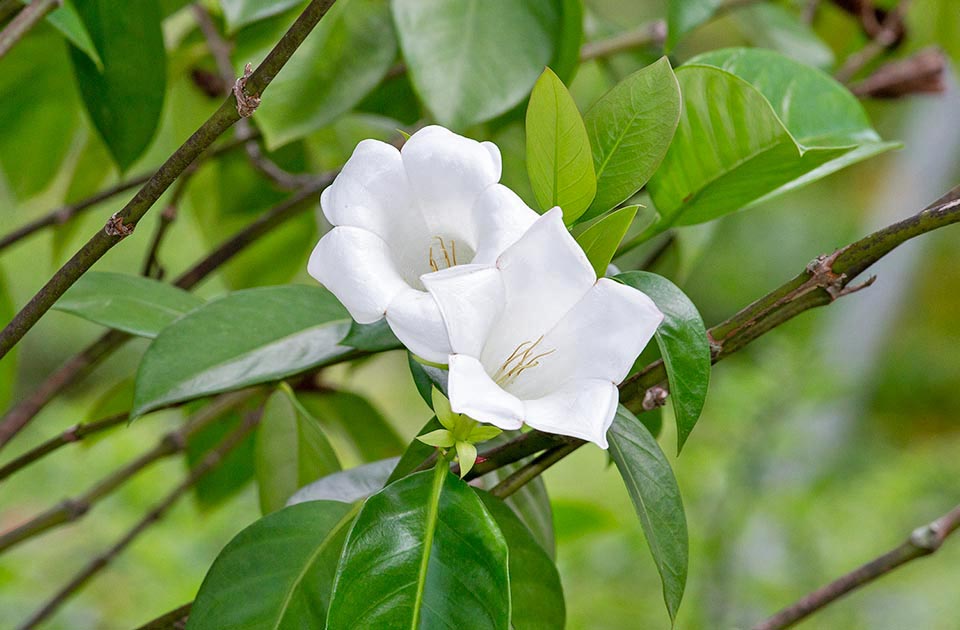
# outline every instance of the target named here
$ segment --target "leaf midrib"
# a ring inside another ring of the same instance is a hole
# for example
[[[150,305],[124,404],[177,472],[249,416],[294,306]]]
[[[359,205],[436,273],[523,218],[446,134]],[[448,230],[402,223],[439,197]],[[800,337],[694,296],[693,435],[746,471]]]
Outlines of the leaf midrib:
[[[420,566],[417,578],[417,588],[413,605],[413,615],[411,621],[411,630],[417,630],[420,619],[420,611],[422,604],[428,567],[435,533],[439,516],[439,502],[445,476],[449,473],[445,460],[441,458],[434,470],[434,475],[426,521],[423,547]]]

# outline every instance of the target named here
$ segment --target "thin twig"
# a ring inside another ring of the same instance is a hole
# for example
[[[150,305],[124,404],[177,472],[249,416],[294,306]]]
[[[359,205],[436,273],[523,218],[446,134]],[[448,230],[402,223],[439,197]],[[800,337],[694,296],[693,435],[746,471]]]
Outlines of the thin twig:
[[[920,93],[942,93],[947,89],[945,80],[948,64],[946,56],[942,51],[936,48],[926,48],[906,58],[894,61],[881,66],[866,78],[850,87],[851,92],[861,98],[898,98],[908,95]]]
[[[89,563],[26,621],[20,626],[21,630],[33,628],[56,611],[62,604],[79,590],[93,577],[102,570],[140,535],[153,524],[161,519],[169,509],[201,479],[219,466],[230,452],[239,446],[258,424],[262,413],[262,408],[246,415],[241,425],[229,434],[195,466],[191,470],[187,477],[154,507],[110,548]]]
[[[15,545],[58,526],[81,518],[99,501],[111,493],[141,471],[160,460],[183,451],[192,436],[221,417],[225,413],[245,403],[260,392],[260,388],[250,388],[221,395],[199,411],[182,426],[164,435],[153,447],[122,467],[109,474],[76,498],[68,498],[0,536],[0,553]]]
[[[186,626],[186,624],[193,602],[189,602],[156,618],[139,627],[135,630],[183,630]]]
[[[935,553],[949,536],[960,528],[960,505],[933,522],[914,530],[904,543],[868,563],[807,595],[795,603],[783,609],[768,619],[754,626],[752,630],[781,630],[789,627],[844,596],[848,593],[869,583],[909,562]]]
[[[0,34],[0,59],[2,59],[16,43],[34,27],[48,14],[57,8],[62,4],[62,0],[32,0],[32,2],[19,12],[7,25]]]
[[[667,26],[665,20],[656,20],[642,25],[635,29],[621,33],[605,39],[584,43],[580,50],[580,61],[586,61],[609,56],[622,52],[654,45],[662,45],[666,37]]]
[[[184,170],[241,117],[238,109],[248,108],[253,101],[257,99],[331,6],[335,0],[312,0],[260,65],[245,78],[241,95],[246,97],[246,102],[238,102],[236,90],[184,144],[172,154],[126,206],[114,216],[104,229],[99,231],[66,263],[53,276],[17,314],[14,318],[0,333],[0,358],[6,355],[52,306],[62,294],[97,261],[126,236]]]
[[[582,446],[585,442],[578,440],[565,443],[548,450],[504,479],[491,489],[490,493],[499,498],[504,499],[510,496],[559,461]]]
[[[13,474],[57,450],[64,445],[80,441],[90,435],[99,433],[120,425],[128,419],[129,413],[119,413],[94,422],[78,424],[67,429],[58,435],[44,442],[0,467],[0,481],[4,480]]]
[[[141,274],[147,277],[162,280],[166,272],[158,258],[160,247],[170,227],[177,217],[179,205],[186,190],[191,177],[185,173],[178,182],[169,201],[160,215],[156,230],[147,251],[142,268]]]
[[[847,57],[841,66],[834,75],[837,80],[843,83],[848,83],[858,72],[891,47],[898,42],[903,32],[903,19],[911,0],[901,0],[897,6],[886,15],[880,28],[869,43],[861,49]]]

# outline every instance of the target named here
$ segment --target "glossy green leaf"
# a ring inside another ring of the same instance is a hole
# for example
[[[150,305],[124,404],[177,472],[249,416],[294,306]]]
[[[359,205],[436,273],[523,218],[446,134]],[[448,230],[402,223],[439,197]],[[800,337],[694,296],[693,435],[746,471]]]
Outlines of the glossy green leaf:
[[[269,149],[273,149],[313,132],[355,106],[378,84],[395,61],[397,48],[387,0],[338,0],[274,79],[256,114],[256,119]],[[237,71],[242,71],[244,63],[261,61],[298,14],[298,9],[275,18],[256,23],[238,34],[237,49],[233,56]]]
[[[330,500],[351,503],[364,499],[383,488],[399,460],[399,456],[361,465],[345,470],[327,475],[300,488],[288,501],[287,505],[319,500]]]
[[[759,3],[738,9],[733,16],[741,26],[744,34],[756,46],[773,49],[801,63],[825,69],[832,67],[835,60],[832,49],[822,40],[810,26],[803,22],[797,14],[780,5],[769,3]]]
[[[341,467],[338,458],[318,421],[295,399],[292,391],[279,389],[270,396],[265,405],[261,421],[256,434],[254,460],[259,493],[261,512],[265,514],[281,509],[297,490],[320,477],[339,471]]]
[[[187,630],[259,629],[292,630],[303,628],[322,629],[338,559],[348,530],[359,507],[332,501],[311,501],[288,507],[258,520],[238,534],[221,552],[206,575],[189,615]]]
[[[212,470],[199,479],[192,489],[198,506],[203,509],[215,508],[241,491],[254,480],[254,435],[247,436],[239,446],[234,449]],[[191,470],[201,463],[209,452],[216,447],[230,434],[238,429],[246,414],[255,411],[255,406],[261,403],[262,399],[258,397],[253,403],[225,411],[215,420],[189,437],[186,445],[185,458],[187,468]],[[194,414],[209,402],[189,404],[186,408]]]
[[[75,48],[70,51],[78,86],[91,119],[106,143],[117,165],[124,171],[133,164],[149,145],[159,124],[166,87],[166,59],[161,23],[162,16],[158,0],[140,0],[124,4],[123,10],[117,10],[116,3],[109,0],[87,0],[74,4],[102,62],[102,69],[86,54]]]
[[[245,25],[277,15],[291,8],[302,4],[302,0],[220,0],[224,18],[229,32],[233,33]]]
[[[666,278],[649,272],[634,271],[617,275],[617,279],[644,292],[652,299],[664,315],[664,320],[655,335],[664,363],[670,388],[669,398],[672,402],[677,426],[679,453],[699,418],[707,395],[711,368],[711,351],[704,323],[695,306],[683,292]]]
[[[493,517],[506,540],[509,551],[510,588],[512,605],[511,625],[514,630],[561,630],[565,627],[566,615],[563,591],[559,574],[554,563],[524,524],[504,502],[485,492],[476,492],[489,512]]]
[[[495,522],[471,488],[449,472],[447,462],[441,461],[434,469],[415,474],[389,485],[366,501],[349,535],[337,570],[327,622],[331,628],[423,628],[455,627],[463,630],[478,629],[506,630],[509,626],[511,605],[506,542]]]
[[[394,0],[391,4],[402,51],[415,90],[440,123],[459,130],[505,112],[524,100],[545,66],[554,58],[555,46],[561,26],[561,0],[463,0],[457,3],[446,0]]]
[[[87,272],[53,305],[54,309],[70,313],[99,324],[135,335],[150,338],[156,337],[162,329],[171,324],[177,319],[204,303],[202,299],[169,284],[140,276],[109,272]]]
[[[686,519],[679,488],[669,463],[655,440],[643,424],[624,407],[620,406],[608,433],[609,451],[625,484],[642,526],[649,547],[662,581],[664,600],[671,620],[675,620],[685,588],[688,569],[688,540]]]
[[[504,501],[518,516],[550,558],[555,557],[556,545],[552,506],[542,477],[537,477],[526,484]],[[504,466],[483,477],[488,487],[492,487],[519,469],[527,460]],[[505,433],[495,442],[486,444],[485,449],[500,443],[516,435],[512,433]]]
[[[709,20],[720,6],[724,0],[668,0],[667,17],[667,36],[665,42],[665,51],[670,52],[685,35],[700,25]]]
[[[572,224],[590,205],[596,192],[596,180],[589,139],[579,111],[563,82],[547,67],[534,86],[526,114],[527,171],[541,211],[561,206],[565,223]]]
[[[199,307],[162,331],[145,352],[138,371],[132,418],[164,405],[254,384],[278,380],[320,365],[350,351],[339,344],[349,329],[351,319],[341,304],[325,289],[310,286],[289,285],[238,291]]]
[[[659,170],[647,185],[661,219],[651,230],[659,232],[672,225],[698,224],[771,198],[825,176],[843,167],[898,146],[880,141],[858,101],[844,87],[820,71],[793,61],[775,52],[758,49],[730,49],[699,56],[677,71],[685,103],[678,132]]]
[[[605,216],[582,232],[576,239],[584,251],[598,277],[604,276],[610,263],[613,259],[620,244],[635,218],[640,206],[632,205],[617,210]]]
[[[597,181],[596,196],[582,220],[596,217],[626,200],[638,191],[656,171],[668,150],[680,117],[680,88],[669,62],[665,57],[652,64],[633,73],[614,87],[586,112],[585,121],[592,147]]]
[[[398,349],[403,347],[387,323],[386,318],[375,323],[362,325],[354,322],[348,334],[342,341],[342,345],[349,346],[365,352],[379,352],[387,350]]]
[[[99,70],[103,68],[102,62],[90,36],[80,17],[75,6],[75,0],[63,0],[63,4],[46,17],[47,21],[65,36],[67,40],[91,59]],[[27,4],[29,0],[21,0],[22,4]]]
[[[404,452],[405,444],[384,415],[364,397],[346,390],[337,390],[317,393],[307,392],[299,394],[299,400],[308,411],[320,421],[323,426],[344,436],[363,460],[374,461],[399,455]]]

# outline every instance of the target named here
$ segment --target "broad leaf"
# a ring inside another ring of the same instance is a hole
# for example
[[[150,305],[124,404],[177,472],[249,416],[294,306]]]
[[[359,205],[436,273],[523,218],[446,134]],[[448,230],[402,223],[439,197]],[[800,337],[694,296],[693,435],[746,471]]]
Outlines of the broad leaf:
[[[496,522],[506,541],[509,551],[509,568],[512,609],[511,627],[517,630],[562,630],[565,626],[565,604],[560,577],[552,560],[524,524],[504,502],[485,492],[477,492],[480,498]]]
[[[632,205],[617,210],[605,216],[582,232],[576,239],[584,251],[598,277],[604,276],[610,263],[613,259],[622,240],[637,214],[640,206]]]
[[[534,85],[526,115],[527,168],[532,186],[541,210],[545,211],[559,205],[562,209],[565,223],[570,225],[588,208],[596,192],[596,180],[589,139],[582,119],[575,103],[561,80],[548,67]]]
[[[573,79],[580,61],[580,52],[584,37],[583,29],[584,15],[583,0],[561,0],[561,21],[559,35],[556,39],[556,48],[553,59],[549,65],[561,80],[568,83]]]
[[[305,392],[298,397],[300,401],[308,411],[320,421],[325,428],[335,430],[348,440],[361,458],[366,461],[374,461],[399,455],[404,451],[405,443],[381,412],[362,396],[345,390],[336,390],[322,393]]]
[[[204,303],[202,299],[174,286],[140,276],[108,272],[87,272],[53,305],[54,309],[70,313],[99,324],[135,335],[150,338],[156,337],[162,329],[171,324],[177,319]]]
[[[277,15],[295,6],[302,4],[302,0],[219,0],[227,26],[229,32],[233,33],[245,25]]]
[[[332,500],[350,503],[364,499],[383,488],[399,460],[399,456],[357,466],[327,475],[299,489],[288,501],[288,505],[318,500]]]
[[[132,418],[164,405],[254,384],[273,381],[316,367],[350,351],[339,343],[349,329],[351,320],[345,309],[327,290],[316,287],[289,285],[239,291],[201,306],[163,330],[146,351],[138,369]]]
[[[293,392],[282,388],[274,392],[265,404],[261,422],[256,434],[254,460],[259,493],[261,512],[266,514],[282,508],[290,497],[300,488],[318,478],[340,470],[341,466],[335,452],[319,423],[293,396]]]
[[[523,100],[544,68],[554,58],[555,46],[561,26],[561,0],[463,0],[457,3],[446,0],[393,0],[391,5],[403,55],[416,91],[439,122],[446,126],[459,129],[484,121],[509,110]]]
[[[649,547],[662,580],[664,600],[671,620],[675,620],[684,592],[688,569],[688,540],[686,519],[678,485],[668,462],[656,441],[643,424],[624,407],[620,406],[608,433],[609,451],[623,479],[640,521]]]
[[[189,615],[187,630],[221,630],[225,628],[273,628],[277,630],[289,630],[306,627],[320,629],[325,628],[325,617],[337,562],[348,530],[359,507],[333,501],[313,501],[291,506],[262,518],[238,534],[221,552],[206,575]]]
[[[255,116],[269,149],[276,148],[315,131],[358,103],[379,83],[396,59],[396,43],[387,0],[338,0],[290,59],[272,83]],[[261,61],[298,14],[298,10],[253,25],[240,32],[234,58],[237,72],[241,72],[245,63]]]
[[[680,117],[680,89],[669,61],[664,58],[632,74],[615,86],[586,112],[585,121],[592,147],[597,179],[597,194],[588,210],[582,217],[583,221],[595,217],[625,201],[640,189],[656,171],[668,150]]]
[[[647,185],[661,219],[650,231],[660,232],[671,226],[704,222],[760,202],[823,177],[839,169],[897,146],[880,140],[855,97],[826,74],[770,51],[755,49],[730,49],[699,56],[677,71],[685,101],[680,126],[660,169]]]
[[[200,478],[193,488],[193,494],[200,509],[210,509],[216,507],[232,497],[245,488],[254,478],[254,435],[247,436],[239,446],[231,451],[215,468]],[[262,398],[258,397],[252,402],[237,409],[227,410],[212,422],[189,437],[186,447],[185,458],[187,468],[191,470],[203,461],[206,455],[230,434],[238,429],[246,414],[254,411],[256,405],[262,404]],[[186,407],[191,413],[202,412],[204,404],[192,403]],[[129,397],[127,403],[125,409],[129,409]]]
[[[734,17],[742,26],[743,33],[756,46],[775,50],[801,63],[825,69],[829,69],[835,62],[833,51],[816,33],[811,27],[802,21],[795,13],[780,5],[769,3],[758,3],[753,5],[744,7],[735,12]]]
[[[342,341],[342,345],[349,346],[365,352],[377,352],[402,348],[402,345],[388,325],[385,318],[378,322],[364,325],[354,322],[348,334]]]
[[[665,43],[665,51],[669,53],[686,34],[711,18],[716,10],[722,5],[723,0],[668,0],[667,19],[667,35]]]
[[[63,4],[47,16],[46,20],[65,36],[67,40],[91,59],[99,70],[103,68],[102,62],[90,36],[80,17],[75,6],[75,0],[63,0]],[[22,4],[27,4],[29,0],[21,0]]]
[[[327,622],[333,628],[416,628],[453,627],[465,629],[508,629],[511,606],[506,542],[495,522],[471,488],[449,472],[447,462],[441,461],[434,469],[412,475],[390,485],[367,500],[350,532],[337,570]]]
[[[664,315],[664,320],[655,334],[667,374],[677,428],[679,453],[699,418],[707,395],[711,368],[711,351],[704,323],[695,306],[681,290],[664,277],[649,272],[633,271],[618,275],[616,279],[642,291],[652,299]]]
[[[110,0],[85,0],[75,6],[102,62],[102,69],[86,54],[75,48],[70,50],[78,85],[90,117],[109,148],[115,162],[124,172],[142,154],[150,143],[159,124],[166,86],[166,59],[161,23],[162,16],[158,0],[141,0],[124,4],[122,11]]]

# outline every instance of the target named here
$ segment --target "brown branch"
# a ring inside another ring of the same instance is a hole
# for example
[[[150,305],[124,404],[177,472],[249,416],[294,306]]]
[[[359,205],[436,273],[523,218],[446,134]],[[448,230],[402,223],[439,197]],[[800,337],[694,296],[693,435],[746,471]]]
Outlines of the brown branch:
[[[262,412],[261,408],[246,415],[242,424],[229,434],[192,469],[186,478],[158,503],[138,522],[111,547],[89,563],[26,621],[20,626],[21,630],[33,628],[56,611],[62,604],[79,590],[92,578],[102,570],[141,534],[162,518],[169,509],[201,479],[219,466],[230,452],[239,446],[259,423]]]
[[[153,447],[125,465],[109,474],[76,498],[68,498],[11,530],[0,535],[0,553],[15,545],[58,526],[77,520],[85,515],[97,502],[110,494],[137,474],[154,463],[184,450],[190,437],[219,418],[228,411],[242,405],[260,392],[260,388],[250,388],[221,395],[204,407],[179,428],[164,435]]]
[[[192,601],[166,613],[150,621],[135,630],[185,630],[186,624],[193,602]]]
[[[949,536],[960,527],[960,506],[956,506],[953,510],[930,523],[914,530],[905,542],[888,552],[830,583],[805,596],[797,602],[783,609],[768,619],[754,626],[752,630],[780,630],[791,626],[842,597],[848,593],[869,583],[909,562],[935,553]]]
[[[0,34],[0,60],[4,57],[14,45],[34,27],[48,14],[57,8],[62,4],[62,0],[32,0],[30,4],[21,10],[7,25]]]
[[[140,275],[160,280],[165,276],[165,270],[158,259],[160,247],[172,224],[177,219],[178,207],[186,190],[193,172],[184,174],[175,187],[170,199],[160,215],[156,230],[147,251]]]
[[[242,78],[242,89],[234,91],[194,134],[170,156],[127,205],[110,220],[105,229],[99,231],[45,284],[0,333],[0,358],[6,355],[49,309],[64,292],[97,261],[129,233],[165,191],[208,147],[240,118],[240,109],[246,113],[331,6],[335,0],[312,0],[256,70]],[[242,97],[238,102],[237,93]]]
[[[901,39],[904,33],[904,17],[911,0],[900,0],[896,7],[886,14],[879,29],[875,31],[870,42],[861,49],[848,56],[833,76],[842,83],[847,83],[862,69],[882,54],[896,45]],[[865,8],[863,15],[873,15],[871,2],[869,10]]]
[[[65,445],[83,440],[86,436],[102,432],[124,423],[130,415],[126,413],[119,413],[94,422],[78,424],[67,429],[60,434],[44,442],[0,467],[0,482],[16,472],[48,455]]]
[[[903,59],[884,64],[866,78],[850,87],[851,92],[861,98],[897,98],[918,93],[943,93],[946,89],[945,79],[947,66],[947,60],[945,54],[937,48],[927,48]]]

